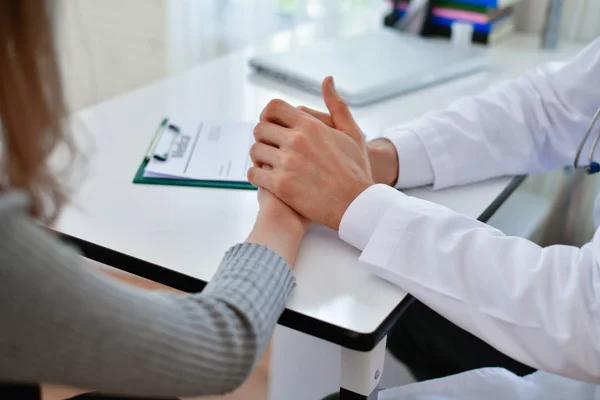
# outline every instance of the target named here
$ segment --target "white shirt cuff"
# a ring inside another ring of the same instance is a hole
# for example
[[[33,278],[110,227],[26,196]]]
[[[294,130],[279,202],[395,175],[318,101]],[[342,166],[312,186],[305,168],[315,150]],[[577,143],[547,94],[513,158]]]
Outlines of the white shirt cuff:
[[[359,250],[363,250],[367,245],[383,217],[394,204],[398,200],[398,196],[405,196],[395,189],[383,184],[377,184],[368,188],[359,195],[350,205],[346,211],[341,221],[339,229],[339,237],[346,242]]]
[[[433,184],[435,176],[432,165],[425,147],[416,133],[411,130],[405,129],[391,132],[383,136],[394,144],[399,158],[399,177],[395,188],[402,189],[412,188],[429,185]]]

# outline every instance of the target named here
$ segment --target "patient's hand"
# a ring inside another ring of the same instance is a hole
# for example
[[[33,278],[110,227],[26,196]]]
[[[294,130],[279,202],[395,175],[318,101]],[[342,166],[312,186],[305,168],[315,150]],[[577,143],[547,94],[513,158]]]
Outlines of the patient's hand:
[[[368,156],[363,134],[353,119],[348,108],[336,92],[332,78],[327,78],[323,84],[323,93],[326,104],[331,114],[331,119],[337,130],[316,118],[280,100],[271,101],[263,112],[254,133],[257,141],[251,149],[251,157],[256,165],[270,165],[273,170],[266,170],[255,166],[249,170],[248,177],[253,184],[267,189],[306,218],[323,224],[337,230],[343,215],[350,204],[360,193],[373,184]]]
[[[51,384],[40,384],[41,392],[41,400],[62,400],[69,399],[76,396],[89,392],[89,390],[87,390]]]
[[[262,187],[258,189],[259,212],[253,228],[247,239],[248,242],[256,243],[265,245],[285,259],[290,267],[294,266],[300,243],[309,225],[309,221],[303,217],[277,197],[266,189]],[[269,166],[255,163],[255,167],[260,169],[269,170]]]
[[[309,222],[307,219],[300,215],[281,200],[264,188],[259,188],[258,193],[258,198],[260,209],[258,219],[268,219],[275,223],[286,226],[288,229],[297,228],[303,232],[307,229]]]

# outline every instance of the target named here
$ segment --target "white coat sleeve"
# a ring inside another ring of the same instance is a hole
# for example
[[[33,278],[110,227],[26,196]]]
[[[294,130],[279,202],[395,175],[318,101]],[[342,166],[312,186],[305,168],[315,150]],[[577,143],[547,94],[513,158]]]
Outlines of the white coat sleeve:
[[[357,197],[347,210],[341,222],[339,233],[341,238],[362,251],[360,260],[377,275],[397,285],[457,325],[479,337],[502,352],[532,367],[579,380],[600,383],[600,233],[596,233],[592,241],[581,248],[562,246],[540,247],[525,239],[506,236],[494,228],[435,204],[409,197],[386,185],[374,185]]]
[[[428,179],[437,188],[463,184],[498,176],[542,172],[572,163],[578,145],[600,101],[600,39],[596,39],[569,62],[546,64],[516,79],[493,87],[479,95],[459,99],[442,111],[428,113],[413,122],[388,131],[385,136],[395,144],[400,157],[400,174],[398,188],[407,187],[415,182],[421,184]],[[433,171],[433,177],[423,167],[415,168],[423,152],[415,151],[419,146],[424,147]],[[587,162],[587,146],[582,160]]]

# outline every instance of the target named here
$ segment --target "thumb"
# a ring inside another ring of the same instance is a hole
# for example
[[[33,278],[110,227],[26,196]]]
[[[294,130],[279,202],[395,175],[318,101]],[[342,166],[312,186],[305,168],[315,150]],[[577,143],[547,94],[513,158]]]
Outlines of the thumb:
[[[349,108],[339,95],[335,87],[333,77],[326,77],[322,85],[322,91],[325,104],[329,111],[335,128],[344,132],[355,139],[362,139],[362,132],[354,120]]]

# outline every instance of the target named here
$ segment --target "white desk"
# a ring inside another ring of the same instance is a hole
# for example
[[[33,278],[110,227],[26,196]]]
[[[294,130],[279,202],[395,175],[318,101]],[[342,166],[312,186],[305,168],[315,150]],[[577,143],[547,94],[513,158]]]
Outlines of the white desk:
[[[246,49],[85,110],[76,115],[83,144],[91,157],[85,179],[71,206],[61,216],[56,229],[79,244],[88,257],[183,290],[199,291],[214,273],[224,252],[233,244],[243,241],[253,225],[257,210],[256,193],[252,191],[162,186],[134,185],[132,180],[158,122],[164,116],[177,115],[216,119],[255,120],[270,99],[280,97],[292,103],[322,108],[322,102],[318,97],[280,85],[249,78],[248,58],[256,49]],[[336,233],[318,226],[308,233],[302,245],[295,273],[298,285],[280,322],[287,326],[338,344],[347,349],[369,352],[379,344],[400,313],[405,292],[368,273],[358,261],[359,252],[337,239]],[[480,92],[493,82],[519,73],[544,60],[572,54],[578,46],[569,46],[557,55],[540,53],[531,38],[517,37],[489,51],[495,65],[492,70],[429,89],[355,110],[358,120],[376,121],[386,127],[407,121],[429,110],[442,108],[458,96]],[[473,218],[481,218],[487,210],[493,212],[495,201],[510,193],[510,177],[474,185],[435,192],[426,189],[412,190],[409,194],[442,204]],[[287,48],[339,33],[336,29],[327,33],[314,24],[275,37],[266,47],[276,49]]]

